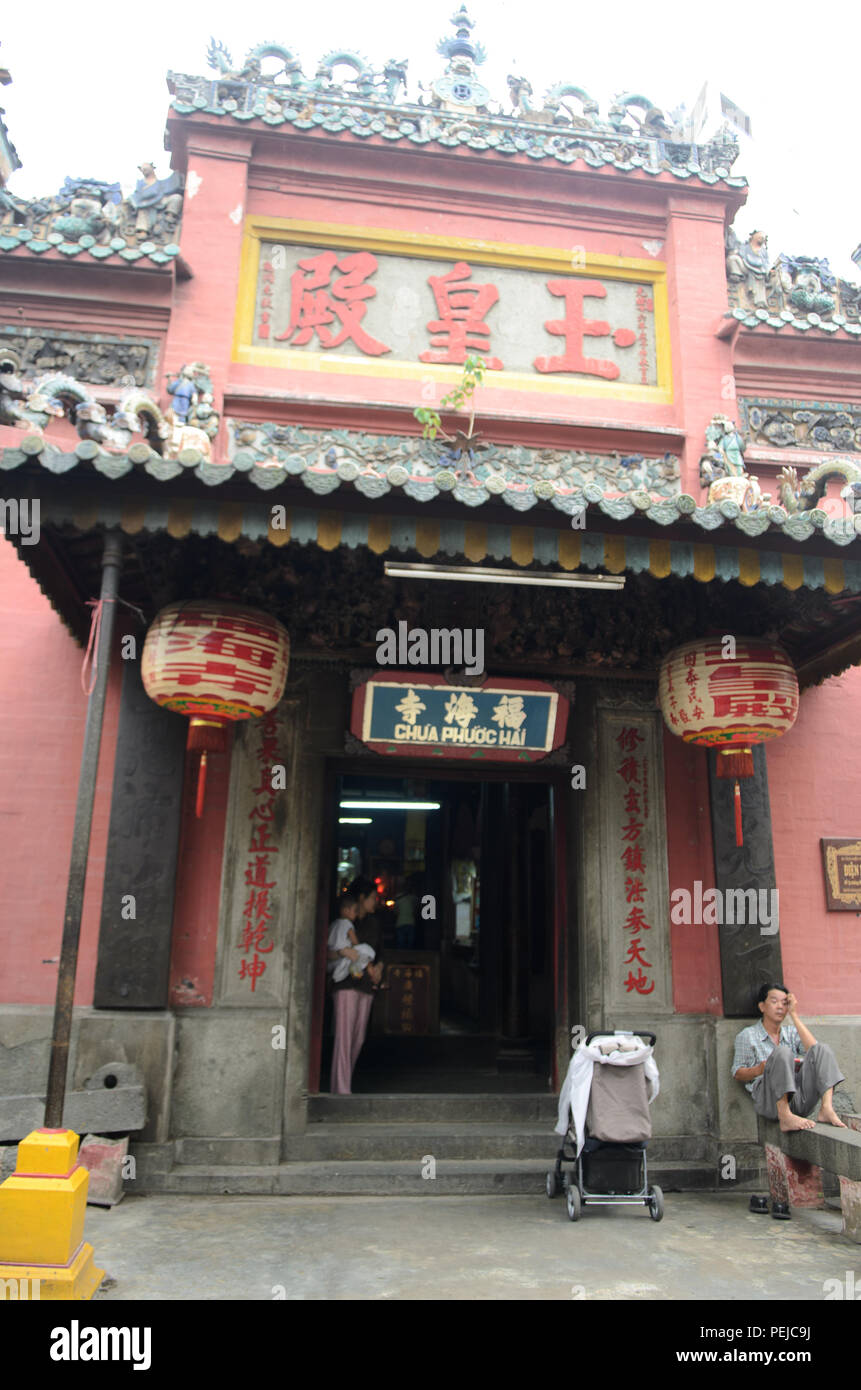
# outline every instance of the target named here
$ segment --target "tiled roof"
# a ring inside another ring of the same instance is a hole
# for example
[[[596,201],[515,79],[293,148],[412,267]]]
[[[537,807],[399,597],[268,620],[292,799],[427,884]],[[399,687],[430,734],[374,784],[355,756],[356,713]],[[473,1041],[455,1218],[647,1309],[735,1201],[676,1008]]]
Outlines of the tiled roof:
[[[625,560],[619,568],[651,568],[653,554],[662,557],[654,561],[664,572],[706,578],[739,579],[744,583],[788,583],[788,587],[826,587],[830,592],[861,591],[861,563],[818,555],[780,554],[772,550],[738,549],[744,540],[768,535],[802,543],[820,535],[840,549],[852,543],[861,531],[861,517],[833,519],[820,509],[790,515],[779,505],[744,514],[731,500],[702,507],[687,493],[657,500],[644,492],[609,497],[598,485],[588,484],[581,491],[545,499],[537,490],[514,509],[521,513],[545,500],[568,517],[585,510],[585,528],[562,532],[540,524],[551,517],[544,511],[533,529],[547,538],[540,560],[547,564],[562,563],[561,556],[575,544],[591,555],[605,543],[625,546]],[[319,497],[342,488],[349,493],[362,492],[361,475],[345,479],[322,458],[313,468],[303,459],[300,468],[242,468],[205,461],[197,449],[184,450],[176,460],[165,460],[144,443],[133,444],[127,454],[106,454],[94,441],[82,440],[71,454],[49,449],[42,438],[27,435],[17,448],[5,448],[0,455],[0,471],[11,471],[32,460],[56,476],[81,467],[81,486],[91,471],[114,481],[137,473],[166,482],[188,473],[212,489],[242,475],[268,495],[266,503],[224,503],[238,534],[246,534],[244,517],[253,518],[253,535],[267,535],[273,504],[295,507],[294,476]],[[171,508],[202,517],[203,534],[218,529],[219,502],[165,500],[164,504],[148,503],[164,527]],[[602,515],[617,524],[633,517],[655,526],[655,539],[597,535]],[[472,528],[473,537],[500,535],[500,545],[520,528],[471,520],[472,513],[465,519],[444,523],[463,536]],[[345,527],[350,534],[357,526],[389,526],[391,517],[358,517],[344,511]],[[419,528],[437,523],[418,512],[404,518],[399,535],[416,537]],[[682,541],[662,539],[659,531],[674,524],[699,528]],[[446,479],[440,469],[436,496],[446,492],[458,501],[456,478]],[[698,558],[707,551],[716,557],[711,571],[698,569]],[[80,509],[77,494],[68,503],[70,516]],[[381,492],[397,491],[397,484],[386,483]],[[102,521],[106,503],[98,502],[98,519]],[[497,553],[487,541],[487,554]],[[382,495],[375,484],[374,497]]]
[[[658,176],[667,172],[680,182],[695,179],[709,185],[722,184],[735,189],[747,189],[747,180],[719,164],[712,168],[703,147],[688,146],[686,155],[668,159],[668,145],[664,140],[585,131],[487,116],[470,117],[444,116],[421,106],[384,108],[368,102],[328,100],[323,94],[314,98],[312,111],[305,94],[273,104],[261,99],[248,109],[232,98],[216,99],[217,83],[209,82],[213,95],[199,94],[183,101],[183,86],[198,80],[170,73],[169,80],[180,85],[180,93],[172,97],[171,106],[178,115],[189,116],[201,113],[246,124],[255,120],[272,129],[282,128],[298,132],[323,131],[335,134],[345,132],[364,141],[377,136],[388,143],[445,149],[462,148],[504,156],[526,155],[529,159],[569,165],[580,159],[588,168]]]
[[[0,229],[0,251],[7,253],[23,250],[34,255],[40,255],[53,250],[68,258],[80,256],[99,262],[109,261],[116,266],[123,263],[132,264],[145,259],[158,266],[172,262],[180,253],[180,247],[175,243],[160,245],[150,241],[138,244],[117,236],[106,244],[99,244],[94,237],[84,235],[76,242],[69,242],[60,232],[49,233],[44,239],[36,237],[27,227],[5,226]]]

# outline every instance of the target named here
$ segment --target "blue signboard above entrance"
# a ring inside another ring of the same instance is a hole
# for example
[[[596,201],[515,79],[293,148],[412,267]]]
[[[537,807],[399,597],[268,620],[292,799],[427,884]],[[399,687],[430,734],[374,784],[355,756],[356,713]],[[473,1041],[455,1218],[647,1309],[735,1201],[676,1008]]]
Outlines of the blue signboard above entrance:
[[[352,733],[378,752],[440,756],[530,760],[542,757],[563,742],[569,705],[554,689],[533,680],[487,680],[480,686],[459,686],[446,683],[443,678],[421,674],[412,681],[405,672],[393,672],[362,684],[354,694]]]

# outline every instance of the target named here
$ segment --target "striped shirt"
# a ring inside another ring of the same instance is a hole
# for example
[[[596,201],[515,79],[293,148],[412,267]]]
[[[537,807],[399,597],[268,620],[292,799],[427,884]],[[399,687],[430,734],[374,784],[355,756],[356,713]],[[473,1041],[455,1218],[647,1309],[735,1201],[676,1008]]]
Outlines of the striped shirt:
[[[736,1038],[732,1069],[733,1078],[739,1068],[753,1067],[765,1062],[774,1050],[775,1045],[761,1021],[740,1031]],[[789,1048],[795,1057],[802,1057],[804,1050],[800,1036],[793,1024],[782,1024],[780,1031],[780,1042]],[[753,1081],[744,1083],[748,1091],[752,1093]]]

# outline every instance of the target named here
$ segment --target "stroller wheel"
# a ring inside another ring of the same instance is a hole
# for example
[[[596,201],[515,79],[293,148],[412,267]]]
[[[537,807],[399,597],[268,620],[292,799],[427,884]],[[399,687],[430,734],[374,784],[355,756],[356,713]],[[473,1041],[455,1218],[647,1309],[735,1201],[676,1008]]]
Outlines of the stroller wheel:
[[[559,1179],[555,1171],[549,1171],[546,1176],[546,1193],[547,1197],[552,1199],[559,1194],[560,1188]]]
[[[580,1192],[576,1182],[569,1181],[566,1188],[566,1204],[568,1216],[571,1221],[579,1221],[582,1209],[582,1201]]]
[[[656,1185],[650,1189],[650,1193],[648,1201],[649,1213],[652,1220],[658,1222],[663,1218],[664,1212],[664,1203],[662,1189]]]

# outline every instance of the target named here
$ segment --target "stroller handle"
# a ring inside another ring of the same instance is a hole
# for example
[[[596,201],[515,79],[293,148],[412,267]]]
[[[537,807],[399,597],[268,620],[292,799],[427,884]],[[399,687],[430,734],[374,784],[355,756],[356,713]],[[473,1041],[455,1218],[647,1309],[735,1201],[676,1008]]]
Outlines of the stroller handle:
[[[605,1030],[597,1030],[589,1033],[584,1041],[588,1045],[595,1037],[607,1037],[615,1035],[626,1036],[636,1036],[649,1041],[651,1046],[655,1047],[656,1037],[652,1032],[644,1032],[640,1030],[629,1030],[607,1029]]]

